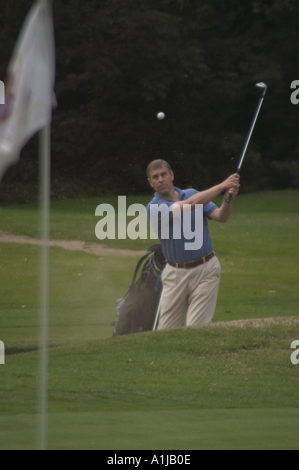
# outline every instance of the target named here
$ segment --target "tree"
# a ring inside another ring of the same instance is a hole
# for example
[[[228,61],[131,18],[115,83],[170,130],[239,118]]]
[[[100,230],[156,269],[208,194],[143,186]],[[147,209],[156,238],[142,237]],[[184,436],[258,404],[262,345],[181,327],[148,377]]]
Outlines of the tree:
[[[57,94],[59,106],[54,115],[53,126],[53,178],[79,180],[102,190],[126,193],[148,191],[145,182],[145,168],[150,160],[161,157],[167,159],[175,169],[177,185],[190,185],[201,188],[217,182],[235,169],[258,99],[254,85],[257,81],[265,81],[269,88],[244,164],[242,187],[248,190],[276,187],[283,171],[285,184],[296,186],[299,179],[296,168],[298,163],[296,116],[297,108],[290,103],[290,83],[297,78],[298,62],[295,45],[299,23],[296,0],[251,1],[247,0],[207,1],[183,0],[89,0],[64,0],[54,3],[57,51]],[[9,179],[20,179],[25,173],[27,179],[36,178],[34,153],[28,147],[24,153],[24,161],[10,173]],[[5,0],[10,34],[13,39],[21,21],[10,13],[11,0]],[[166,114],[165,121],[158,121],[155,114],[162,109]],[[288,177],[290,164],[296,174],[291,182]],[[7,56],[9,48],[1,40]]]

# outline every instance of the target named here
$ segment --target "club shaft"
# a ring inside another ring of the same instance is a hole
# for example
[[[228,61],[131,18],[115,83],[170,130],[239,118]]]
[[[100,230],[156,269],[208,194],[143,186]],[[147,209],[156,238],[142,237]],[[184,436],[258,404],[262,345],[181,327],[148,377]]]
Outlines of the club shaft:
[[[160,313],[162,301],[162,297],[163,291],[161,291],[160,297],[154,321],[153,330],[154,332],[157,329]]]
[[[242,152],[237,170],[238,174],[240,172],[245,155],[251,138],[257,119],[264,99],[264,93],[262,97],[260,100],[250,129],[248,135]]]
[[[237,173],[240,174],[240,172],[245,155],[252,135],[258,116],[265,96],[267,89],[266,85],[265,87],[261,98],[259,101],[253,120],[243,149],[237,169]],[[230,203],[232,199],[232,194],[229,194],[227,201],[227,203]]]

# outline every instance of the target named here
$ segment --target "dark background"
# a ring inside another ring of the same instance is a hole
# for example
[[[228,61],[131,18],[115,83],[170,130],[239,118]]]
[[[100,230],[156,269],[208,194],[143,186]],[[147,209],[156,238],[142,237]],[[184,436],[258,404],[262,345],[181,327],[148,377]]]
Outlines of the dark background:
[[[206,0],[53,0],[56,35],[57,71],[56,92],[59,106],[54,113],[52,128],[52,197],[69,197],[85,195],[133,194],[150,193],[145,172],[148,163],[155,158],[165,158],[173,167],[176,185],[183,187],[190,185],[200,190],[219,182],[235,171],[260,95],[254,85],[262,80],[269,86],[242,169],[242,191],[293,188],[299,188],[298,127],[299,107],[291,104],[291,83],[299,77],[298,62],[299,0]],[[7,172],[0,189],[0,202],[26,201],[35,197],[38,183],[38,140],[35,136],[23,151],[20,162]],[[4,80],[7,66],[24,19],[32,4],[32,0],[1,0],[0,31],[0,79]],[[160,111],[166,112],[165,120],[157,121],[156,114]]]

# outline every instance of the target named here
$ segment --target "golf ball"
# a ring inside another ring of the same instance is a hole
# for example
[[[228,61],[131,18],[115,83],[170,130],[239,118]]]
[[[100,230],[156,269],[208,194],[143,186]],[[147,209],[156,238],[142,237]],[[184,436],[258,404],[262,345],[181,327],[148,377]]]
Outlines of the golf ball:
[[[165,114],[163,112],[159,112],[157,115],[157,117],[159,120],[163,120],[165,118]]]

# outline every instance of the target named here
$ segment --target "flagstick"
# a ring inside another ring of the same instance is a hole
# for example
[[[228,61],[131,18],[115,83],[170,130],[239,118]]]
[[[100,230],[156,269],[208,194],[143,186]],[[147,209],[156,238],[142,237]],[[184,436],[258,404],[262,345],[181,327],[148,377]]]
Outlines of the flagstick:
[[[40,196],[40,235],[42,243],[41,245],[40,266],[40,367],[39,376],[40,380],[39,387],[39,446],[40,450],[46,450],[48,437],[48,357],[49,335],[49,258],[50,206],[50,142],[51,126],[47,125],[39,134],[39,156],[40,178],[39,188]]]

